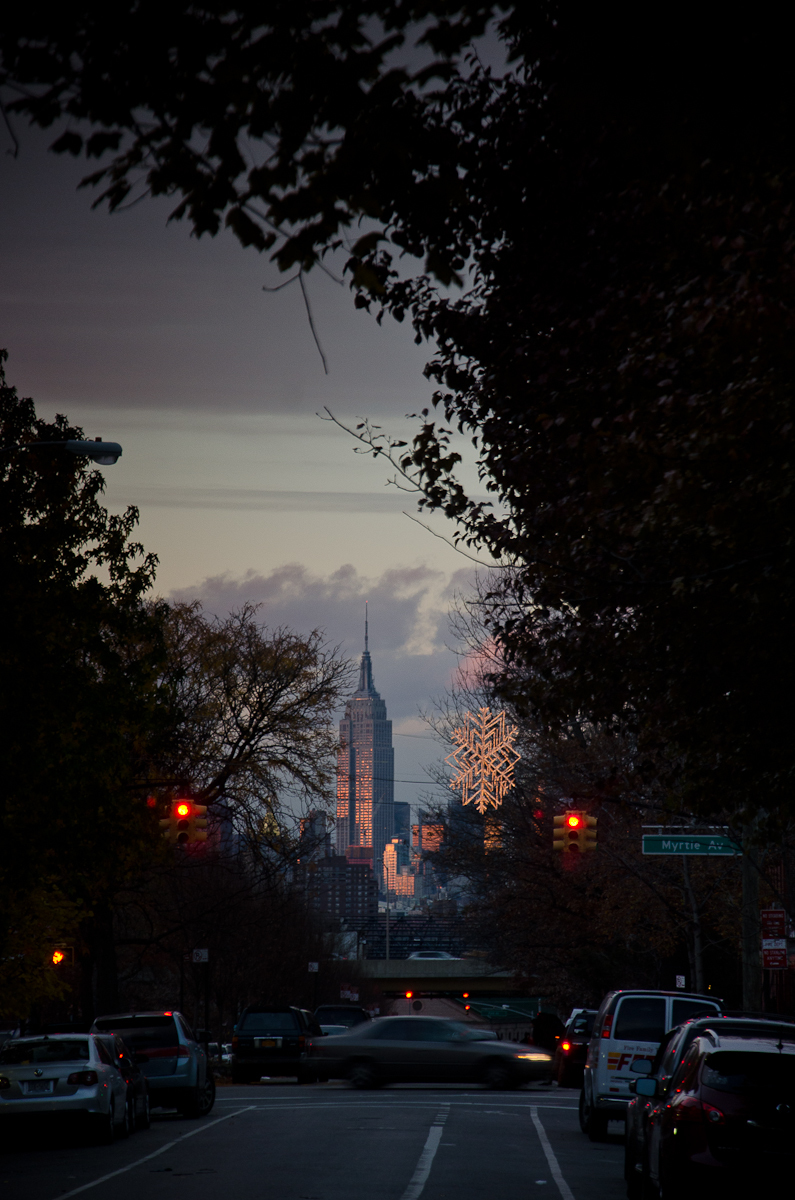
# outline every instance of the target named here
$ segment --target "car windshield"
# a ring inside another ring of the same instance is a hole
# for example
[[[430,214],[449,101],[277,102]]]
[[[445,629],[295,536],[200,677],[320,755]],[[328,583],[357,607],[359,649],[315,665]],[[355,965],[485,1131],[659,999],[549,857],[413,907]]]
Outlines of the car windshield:
[[[174,1048],[175,1055],[179,1040],[176,1024],[173,1017],[165,1015],[161,1017],[154,1016],[138,1018],[97,1019],[94,1026],[104,1033],[112,1032],[122,1034],[125,1042],[130,1049],[136,1052]]]
[[[570,1035],[585,1035],[590,1036],[593,1030],[594,1021],[596,1014],[595,1012],[586,1013],[580,1014],[574,1018],[570,1026],[569,1031]]]
[[[297,1026],[296,1017],[290,1012],[249,1012],[243,1018],[239,1027],[239,1032],[250,1033],[295,1033]]]
[[[17,1041],[7,1044],[0,1052],[0,1063],[11,1065],[21,1065],[79,1061],[88,1061],[89,1057],[88,1039],[70,1040],[44,1040],[33,1041]]]
[[[739,1093],[760,1089],[791,1094],[795,1089],[795,1053],[784,1054],[735,1051],[726,1051],[709,1055],[706,1060],[702,1076],[702,1085],[718,1092]]]

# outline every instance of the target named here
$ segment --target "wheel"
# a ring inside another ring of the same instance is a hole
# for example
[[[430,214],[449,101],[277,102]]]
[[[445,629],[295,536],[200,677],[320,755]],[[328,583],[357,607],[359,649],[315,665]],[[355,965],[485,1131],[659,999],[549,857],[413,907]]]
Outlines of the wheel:
[[[508,1065],[500,1062],[489,1063],[484,1072],[483,1080],[487,1088],[494,1090],[505,1090],[513,1088],[517,1085],[517,1081],[513,1073]]]
[[[111,1100],[107,1114],[100,1114],[94,1118],[95,1124],[95,1139],[98,1144],[105,1145],[109,1145],[113,1143],[116,1135],[115,1116],[115,1109],[113,1100]]]
[[[348,1078],[354,1087],[360,1090],[375,1088],[380,1085],[380,1080],[374,1064],[364,1061],[353,1063],[348,1073]]]
[[[197,1118],[205,1116],[211,1111],[215,1100],[215,1083],[212,1075],[208,1075],[203,1083],[192,1089],[182,1109],[183,1114],[190,1118]]]
[[[141,1107],[141,1111],[138,1115],[136,1121],[137,1128],[142,1130],[149,1129],[151,1124],[151,1111],[150,1098],[148,1088],[145,1088],[143,1095],[143,1102]]]
[[[580,1127],[593,1143],[607,1139],[608,1115],[595,1109],[593,1105],[588,1103],[585,1097],[584,1087],[580,1095],[579,1112]]]

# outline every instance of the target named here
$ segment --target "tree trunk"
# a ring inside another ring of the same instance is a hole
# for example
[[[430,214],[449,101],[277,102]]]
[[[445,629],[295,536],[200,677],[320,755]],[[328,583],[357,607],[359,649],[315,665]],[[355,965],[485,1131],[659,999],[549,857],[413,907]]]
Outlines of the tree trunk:
[[[750,853],[749,839],[746,837],[742,862],[742,961],[743,1009],[747,1011],[761,1011],[762,1004],[761,927],[759,915],[759,876],[756,864]]]

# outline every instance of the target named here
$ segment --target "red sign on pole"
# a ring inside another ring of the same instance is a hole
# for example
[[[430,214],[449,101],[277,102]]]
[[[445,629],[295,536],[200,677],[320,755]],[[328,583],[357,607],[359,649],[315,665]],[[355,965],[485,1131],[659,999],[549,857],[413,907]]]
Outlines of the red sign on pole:
[[[786,937],[786,911],[781,908],[769,908],[760,910],[762,939],[782,939]]]

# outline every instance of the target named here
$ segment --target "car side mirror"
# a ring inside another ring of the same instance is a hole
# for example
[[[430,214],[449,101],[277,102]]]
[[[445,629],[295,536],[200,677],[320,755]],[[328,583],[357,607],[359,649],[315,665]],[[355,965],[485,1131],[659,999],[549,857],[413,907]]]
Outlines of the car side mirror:
[[[654,1098],[657,1094],[657,1080],[652,1078],[640,1078],[635,1082],[635,1093],[640,1096],[645,1096],[649,1098]]]
[[[637,1059],[630,1064],[630,1071],[642,1075],[647,1075],[651,1073],[652,1067],[652,1062],[648,1059]]]

